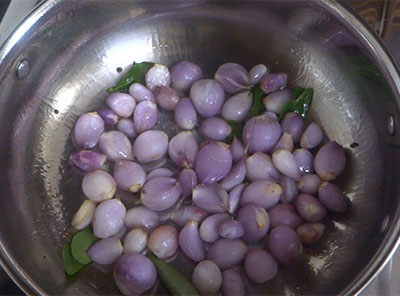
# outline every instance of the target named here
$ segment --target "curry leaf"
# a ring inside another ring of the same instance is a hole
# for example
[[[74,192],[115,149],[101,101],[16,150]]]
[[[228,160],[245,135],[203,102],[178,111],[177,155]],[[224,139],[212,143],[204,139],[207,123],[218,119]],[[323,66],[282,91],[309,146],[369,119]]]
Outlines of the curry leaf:
[[[131,68],[125,76],[114,86],[110,87],[106,90],[108,93],[117,92],[123,92],[127,93],[129,89],[129,86],[134,83],[139,83],[144,84],[145,80],[145,75],[150,68],[155,64],[151,62],[134,63],[136,62],[134,62],[132,67]]]
[[[74,259],[77,261],[82,264],[88,264],[92,262],[92,260],[87,256],[86,252],[91,245],[98,240],[93,234],[91,228],[86,228],[78,232],[72,237],[71,244],[71,253]]]
[[[74,258],[71,253],[71,243],[69,242],[63,246],[62,253],[63,260],[65,272],[69,275],[72,275],[80,271],[85,265],[80,263],[74,259]]]
[[[252,88],[251,91],[253,94],[253,100],[251,108],[247,116],[247,119],[251,118],[258,115],[264,111],[265,109],[262,99],[264,94],[260,87],[257,85]]]
[[[279,120],[283,118],[286,113],[291,112],[295,112],[299,114],[303,117],[305,117],[310,107],[312,101],[313,95],[313,89],[311,88],[303,89],[305,88],[296,88],[293,93],[293,100],[289,101],[284,107],[280,115]]]
[[[225,140],[228,143],[232,143],[235,137],[239,139],[240,140],[242,140],[242,134],[243,126],[240,122],[232,120],[226,120],[226,121],[231,127],[231,132]]]

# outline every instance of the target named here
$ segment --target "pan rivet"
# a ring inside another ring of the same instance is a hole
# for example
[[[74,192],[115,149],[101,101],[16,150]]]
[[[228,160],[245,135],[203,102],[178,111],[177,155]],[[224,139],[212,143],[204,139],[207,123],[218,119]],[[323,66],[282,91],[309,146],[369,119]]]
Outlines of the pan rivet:
[[[386,216],[383,220],[381,225],[380,232],[382,233],[386,231],[389,224],[390,218],[390,216]]]
[[[21,79],[26,78],[30,71],[30,66],[29,62],[25,59],[21,61],[20,62],[17,66],[16,69],[17,78]]]
[[[395,123],[393,115],[391,115],[388,117],[387,124],[388,132],[390,136],[393,136],[395,132]]]

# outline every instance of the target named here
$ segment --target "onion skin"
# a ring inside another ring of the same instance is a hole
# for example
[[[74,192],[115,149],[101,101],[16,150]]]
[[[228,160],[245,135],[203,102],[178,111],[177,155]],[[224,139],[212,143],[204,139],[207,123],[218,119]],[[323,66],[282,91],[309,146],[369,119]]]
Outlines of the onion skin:
[[[198,224],[196,221],[190,220],[181,231],[179,234],[179,246],[184,254],[192,260],[196,262],[199,262],[205,259],[205,250],[203,242],[200,237],[199,233]]]
[[[179,128],[186,130],[190,130],[194,128],[196,126],[197,122],[197,114],[195,109],[190,99],[186,98],[182,98],[176,105],[175,108],[175,114],[174,112],[175,121]]]
[[[240,208],[236,217],[236,219],[243,225],[245,232],[242,238],[245,242],[253,243],[258,241],[265,237],[268,231],[270,223],[269,217],[267,212],[261,207],[257,206],[253,204],[249,204]]]
[[[223,270],[234,267],[242,262],[247,252],[247,246],[242,240],[238,239],[229,239],[221,238],[216,241],[211,247],[208,251],[207,257],[216,263],[221,270]]]
[[[202,79],[195,82],[192,86],[190,90],[190,98],[194,106],[198,113],[204,117],[212,117],[218,114],[220,111],[224,102],[225,98],[224,90],[220,84],[214,80],[206,79]]]
[[[222,272],[222,284],[221,288],[223,296],[224,295],[235,295],[240,296],[245,295],[246,290],[245,289],[245,285],[243,280],[239,273],[233,269],[228,269]]]
[[[271,116],[263,115],[250,118],[246,123],[243,129],[242,137],[244,142],[248,147],[249,153],[253,153],[258,151],[265,152],[269,152],[276,144],[279,140],[281,136],[282,132],[281,127],[277,119]]]
[[[120,257],[115,264],[113,273],[115,282],[120,291],[125,295],[138,295],[142,294],[152,288],[156,282],[157,278],[157,272],[155,267],[151,260],[143,255],[139,254],[125,254]]]
[[[249,74],[246,69],[242,66],[238,64],[234,63],[225,63],[218,68],[215,74],[215,80],[219,82],[223,87],[226,92],[231,94],[236,93],[244,89],[249,88],[250,83],[250,79]]]
[[[303,248],[300,240],[296,233],[293,229],[288,226],[284,225],[280,225],[272,229],[269,235],[268,244],[269,249],[274,258],[280,263],[284,265],[292,265],[299,261],[303,254]]]
[[[306,129],[303,134],[301,138],[300,144],[302,148],[308,149],[312,149],[318,146],[322,141],[323,137],[323,133],[321,129],[317,124],[313,122]]]
[[[297,228],[296,231],[299,237],[303,244],[307,244],[308,245],[313,244],[318,241],[321,237],[324,231],[325,227],[322,223],[304,223]]]
[[[200,148],[199,152],[197,154],[195,162],[195,170],[197,175],[200,182],[206,184],[210,184],[215,183],[219,181],[228,174],[231,169],[232,165],[232,156],[230,152],[229,146],[222,142],[216,142],[210,141]]]
[[[270,280],[276,276],[278,269],[278,264],[274,258],[267,252],[263,250],[257,249],[253,249],[248,252],[245,258],[244,263],[244,267],[247,277],[252,281],[258,284],[262,284]]]
[[[106,155],[103,154],[98,152],[87,150],[81,150],[81,151],[73,153],[70,155],[69,159],[75,166],[84,171],[92,171],[98,169],[103,169],[105,165],[107,159]]]
[[[323,182],[320,186],[318,190],[318,197],[321,202],[323,206],[329,210],[336,212],[345,212],[347,207],[347,198],[342,192],[340,188],[334,184],[329,182]]]
[[[345,166],[346,162],[346,157],[344,148],[338,144],[334,141],[333,141],[326,144],[320,148],[315,157],[314,166],[316,173],[320,176],[323,181],[330,181],[335,179],[343,170]]]
[[[302,193],[298,196],[295,203],[298,212],[302,218],[309,222],[318,222],[326,215],[326,211],[322,204],[318,199],[311,195]]]
[[[273,228],[280,225],[286,225],[294,229],[295,229],[304,222],[303,221],[303,220],[297,212],[295,207],[293,206],[294,205],[281,203],[270,209],[268,212],[270,220],[270,227]]]
[[[221,285],[222,281],[222,275],[220,270],[214,262],[210,260],[204,260],[197,264],[193,271],[192,278],[192,282],[198,292],[199,291],[202,295],[211,295],[217,293]]]

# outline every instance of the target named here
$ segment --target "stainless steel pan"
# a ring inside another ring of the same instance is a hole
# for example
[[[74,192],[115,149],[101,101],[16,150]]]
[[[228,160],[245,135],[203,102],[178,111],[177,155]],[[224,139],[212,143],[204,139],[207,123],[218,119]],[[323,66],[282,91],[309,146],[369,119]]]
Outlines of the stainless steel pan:
[[[126,70],[133,61],[153,61],[170,65],[184,58],[196,62],[211,76],[219,63],[231,61],[238,62],[249,68],[256,63],[264,62],[274,71],[288,71],[291,85],[309,86],[315,88],[315,97],[310,114],[326,131],[327,136],[346,147],[349,160],[345,175],[339,180],[351,201],[351,207],[345,215],[332,215],[323,239],[316,245],[306,249],[305,265],[295,268],[281,268],[278,278],[263,286],[249,287],[249,293],[284,294],[358,294],[384,265],[397,247],[400,229],[399,210],[400,142],[396,124],[399,120],[400,78],[394,63],[376,36],[352,13],[339,3],[330,0],[314,1],[246,1],[242,2],[196,1],[73,1],[49,0],[39,6],[17,29],[0,51],[0,252],[2,264],[24,291],[30,294],[118,294],[109,269],[91,266],[75,279],[66,279],[61,258],[61,246],[73,234],[69,221],[83,199],[80,187],[80,177],[73,174],[67,160],[73,149],[70,137],[71,129],[79,115],[102,106],[106,94],[104,90],[122,75],[116,71],[117,66]]]

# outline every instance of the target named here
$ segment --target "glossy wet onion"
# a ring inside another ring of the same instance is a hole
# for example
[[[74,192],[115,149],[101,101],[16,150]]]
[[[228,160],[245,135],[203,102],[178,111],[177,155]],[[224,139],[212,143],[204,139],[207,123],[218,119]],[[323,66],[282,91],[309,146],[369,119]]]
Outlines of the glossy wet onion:
[[[198,129],[199,132],[204,138],[217,141],[223,140],[230,134],[232,130],[230,125],[224,120],[216,117],[210,117],[212,118],[207,118],[202,121]]]
[[[220,111],[224,102],[225,98],[224,90],[220,84],[214,80],[208,79],[203,79],[195,82],[192,86],[190,90],[190,98],[194,106],[198,113],[204,117],[212,117],[218,114]]]
[[[343,194],[341,189],[336,185],[332,183],[328,182],[325,182],[320,185],[318,192],[318,197],[321,202],[325,208],[332,211],[339,212],[345,212],[345,211],[347,207],[347,197]]]
[[[211,260],[218,265],[218,267],[222,270],[234,267],[242,262],[247,252],[247,246],[242,240],[238,239],[231,239],[220,238],[216,242],[212,244],[211,248],[207,251],[207,258]]]
[[[248,252],[245,258],[244,263],[244,267],[247,277],[253,282],[258,284],[262,284],[270,280],[276,276],[278,269],[278,264],[271,254],[266,251],[258,249],[253,249]]]
[[[82,188],[83,192],[87,198],[95,202],[99,202],[105,200],[110,199],[114,196],[116,189],[117,184],[113,178],[110,174],[104,171],[100,170],[96,170],[86,174],[83,179],[82,184]]]
[[[314,164],[315,169],[316,173],[320,176],[323,181],[330,181],[335,179],[343,170],[345,166],[346,162],[346,157],[344,148],[334,141],[333,141],[326,144],[320,148],[315,157]]]
[[[227,220],[222,222],[218,227],[218,232],[221,237],[229,239],[236,239],[242,237],[244,233],[244,229],[242,225],[239,221],[238,221],[230,219]]]
[[[299,237],[303,244],[308,244],[306,245],[312,244],[318,241],[321,237],[324,231],[325,227],[322,223],[304,223],[297,228],[296,231]]]
[[[72,219],[71,225],[76,229],[79,230],[83,229],[89,225],[90,225],[94,216],[94,214],[96,207],[95,203],[92,201],[87,199],[83,202],[78,210],[74,215]]]
[[[275,167],[272,162],[271,156],[261,152],[257,152],[252,155],[246,158],[246,171],[247,177],[250,181],[265,180],[271,180],[278,181],[280,176],[279,172]]]
[[[150,101],[154,103],[156,102],[154,95],[148,88],[143,85],[139,83],[133,83],[129,88],[129,94],[139,103],[143,101]]]
[[[154,94],[156,98],[157,103],[162,109],[170,111],[173,111],[180,98],[178,93],[173,89],[169,87],[165,86],[157,86],[154,90]]]
[[[241,90],[249,88],[250,83],[250,79],[249,74],[246,69],[242,66],[236,63],[225,63],[218,68],[215,74],[215,80],[219,82],[223,87],[226,92],[231,94],[239,92]]]
[[[279,114],[281,113],[284,107],[288,102],[292,100],[292,92],[288,89],[282,89],[284,90],[279,90],[271,93],[266,96],[263,100],[264,105],[266,109],[266,110]]]
[[[171,78],[172,86],[176,89],[184,92],[190,89],[193,83],[202,78],[203,74],[201,68],[197,65],[193,63],[186,61],[182,61],[175,64],[171,69]]]
[[[294,229],[296,229],[303,221],[303,220],[297,212],[295,207],[293,206],[294,205],[281,203],[268,210],[268,212],[270,220],[270,227],[273,228],[280,225],[286,225]]]
[[[236,219],[243,225],[244,229],[244,234],[241,238],[246,242],[256,242],[260,240],[265,237],[265,236],[268,231],[270,223],[268,214],[264,208],[257,206],[253,204],[247,204],[239,209]]]
[[[145,74],[145,78],[146,86],[149,90],[154,91],[154,89],[158,86],[169,86],[171,82],[170,71],[169,73],[168,67],[158,64],[154,64],[154,66]]]
[[[151,170],[149,174],[147,176],[147,180],[149,180],[156,177],[170,177],[174,176],[174,172],[172,170],[165,168],[158,168]]]
[[[126,214],[124,221],[126,227],[131,228],[135,228],[142,227],[148,231],[149,232],[150,232],[157,227],[160,223],[160,219],[158,215],[155,211],[149,209],[143,206],[136,206],[136,207],[129,209]]]
[[[120,120],[119,121],[116,126],[117,130],[121,132],[130,138],[134,138],[136,135],[136,133],[133,121],[125,118]]]
[[[176,179],[168,177],[158,177],[149,180],[145,183],[141,191],[140,198],[143,205],[150,209],[157,211],[162,211],[167,209],[171,207],[177,201],[179,197],[181,192],[181,188],[179,184]]]
[[[156,125],[158,117],[158,113],[156,104],[155,104],[150,101],[141,101],[137,106],[134,112],[133,119],[135,130],[138,134],[139,134],[154,127]]]
[[[189,130],[194,128],[197,123],[197,114],[195,109],[190,99],[186,98],[181,98],[183,99],[179,100],[175,107],[175,111],[174,115],[175,121],[179,128]]]
[[[301,217],[305,219],[306,221],[311,222],[317,222],[321,220],[326,214],[326,210],[318,199],[311,195],[303,193],[298,196],[295,202],[296,208]]]
[[[303,254],[303,248],[300,240],[295,230],[285,225],[281,225],[272,229],[269,235],[268,243],[268,247],[271,253],[276,260],[280,263],[284,265],[291,265],[299,261]]]
[[[193,167],[197,153],[198,153],[199,147],[197,142],[194,136],[191,131],[182,131],[173,137],[170,141],[168,147],[168,155],[177,166],[181,168],[189,168]]]
[[[293,141],[295,144],[300,141],[300,139],[303,133],[304,127],[304,122],[302,116],[295,112],[288,112],[283,118],[281,122],[282,130],[284,132],[285,132],[289,133],[292,137]]]
[[[114,161],[120,159],[132,159],[132,147],[130,142],[126,135],[118,131],[109,131],[104,133],[100,137],[100,143],[99,141],[100,148],[104,154],[106,154],[109,160]]]
[[[115,283],[121,292],[125,295],[138,295],[142,294],[152,288],[156,282],[157,278],[157,272],[155,267],[151,260],[145,256],[141,254],[125,254],[119,258],[114,266],[113,274]]]
[[[282,193],[282,189],[280,185],[274,182],[266,180],[259,180],[249,184],[243,191],[240,203],[243,206],[249,204],[253,204],[261,207],[265,209],[269,209],[278,203],[280,199]]]
[[[229,146],[222,142],[216,142],[210,141],[201,147],[196,157],[195,164],[195,170],[197,174],[199,181],[206,184],[214,183],[220,181],[230,170],[232,166],[232,156],[230,152]]]
[[[119,120],[119,118],[117,114],[111,110],[110,109],[102,108],[97,110],[98,115],[103,119],[105,125],[112,126],[114,126]]]
[[[134,193],[139,191],[146,181],[146,174],[143,168],[138,164],[134,162],[125,160],[120,160],[115,163],[114,170],[114,178],[119,187],[124,190]]]
[[[93,244],[88,250],[87,254],[93,262],[103,265],[108,265],[112,264],[119,258],[122,253],[123,249],[119,238],[113,237],[102,239]]]
[[[177,252],[178,248],[178,232],[174,226],[168,225],[163,225],[153,230],[148,240],[148,249],[155,254],[158,258],[162,259],[166,259],[171,257]]]
[[[184,254],[193,261],[198,262],[205,258],[205,250],[203,242],[200,237],[199,233],[198,224],[196,221],[190,220],[179,233],[179,246]]]
[[[272,151],[274,152],[280,149],[285,149],[291,152],[293,151],[294,146],[292,137],[289,133],[285,132],[284,132],[282,136],[275,146],[274,147]]]
[[[260,81],[260,87],[266,95],[267,94],[277,91],[277,90],[281,90],[286,87],[287,81],[287,74],[285,73],[267,73]]]
[[[196,186],[193,190],[192,195],[193,204],[211,214],[216,213],[227,212],[228,194],[220,185],[216,184],[211,184],[209,185],[200,185]]]
[[[197,176],[194,170],[190,169],[183,169],[179,174],[178,180],[180,184],[182,189],[182,193],[181,193],[183,197],[187,197],[191,195],[192,194],[192,190],[196,187],[198,183]]]
[[[235,95],[228,99],[224,104],[222,108],[221,113],[222,117],[226,120],[233,120],[239,122],[243,121],[247,115],[251,108],[253,100],[253,95],[251,91],[246,91]]]
[[[168,148],[168,136],[164,132],[157,130],[148,130],[139,135],[135,141],[133,145],[133,154],[137,159],[140,163],[145,163],[157,160],[161,158],[166,155]]]
[[[267,74],[268,70],[266,66],[263,64],[258,64],[251,68],[249,72],[250,80],[250,84],[254,85],[255,84],[256,84],[261,80],[263,76]]]
[[[69,159],[75,166],[84,171],[91,171],[104,168],[107,159],[106,155],[105,155],[101,153],[89,150],[81,150],[70,155]]]
[[[95,147],[99,142],[100,136],[104,131],[104,123],[102,119],[97,112],[92,112],[81,115],[74,126],[74,138],[78,146],[88,149]]]
[[[285,203],[292,203],[298,195],[298,191],[297,186],[295,181],[288,177],[284,175],[281,175],[279,183],[281,185],[282,189],[281,201]]]
[[[169,214],[169,219],[181,227],[185,226],[190,220],[193,220],[199,223],[200,223],[207,217],[207,213],[203,210],[202,209],[195,206],[187,205],[189,206],[184,206],[174,211]]]
[[[204,242],[212,243],[214,242],[219,238],[220,238],[219,230],[219,226],[222,222],[226,221],[230,218],[228,214],[226,213],[218,213],[220,214],[215,214],[208,217],[201,223],[199,230],[200,236]]]
[[[299,171],[302,176],[306,174],[313,173],[314,171],[314,157],[310,151],[306,149],[295,149],[292,154],[297,164]]]
[[[242,157],[242,159],[235,163],[232,168],[231,170],[220,182],[221,187],[226,190],[229,191],[235,187],[236,186],[243,182],[246,176],[246,168],[245,157]]]
[[[272,156],[272,161],[275,167],[283,174],[287,176],[296,181],[298,181],[301,177],[299,169],[295,160],[293,156],[289,151],[284,149],[280,149],[280,150],[275,151]]]
[[[245,151],[244,146],[242,142],[238,139],[235,137],[230,146],[230,149],[232,156],[233,161],[235,162],[242,158],[243,155],[244,157]]]
[[[323,138],[323,133],[321,129],[317,124],[313,122],[306,129],[303,134],[301,138],[300,144],[302,148],[308,149],[312,149],[318,146],[321,142]]]
[[[98,205],[95,211],[93,221],[93,232],[96,237],[101,238],[106,238],[117,234],[124,224],[124,219],[126,212],[125,206],[117,199],[111,199],[102,202]]]
[[[136,102],[132,96],[128,94],[117,92],[113,92],[115,93],[112,93],[107,97],[106,102],[109,108],[113,111],[119,116],[123,118],[126,118],[131,116],[136,106]]]
[[[236,186],[229,192],[228,199],[228,211],[230,214],[234,214],[237,210],[239,206],[242,192],[246,186],[247,185],[243,183]]]
[[[303,176],[302,176],[297,185],[298,188],[301,192],[310,194],[314,194],[318,193],[318,189],[322,182],[321,178],[318,175],[314,174],[307,174]]]
[[[146,248],[148,240],[148,235],[145,229],[140,227],[141,228],[135,228],[129,231],[126,235],[125,240],[124,238],[123,251],[125,253],[140,253]]]
[[[192,282],[197,291],[202,295],[211,295],[217,293],[221,285],[222,281],[222,275],[220,270],[214,262],[210,260],[204,260],[197,264],[193,271],[192,276]]]

